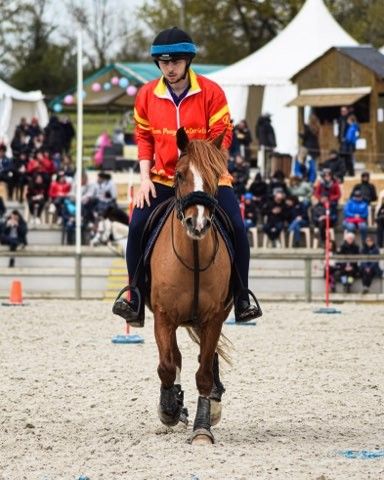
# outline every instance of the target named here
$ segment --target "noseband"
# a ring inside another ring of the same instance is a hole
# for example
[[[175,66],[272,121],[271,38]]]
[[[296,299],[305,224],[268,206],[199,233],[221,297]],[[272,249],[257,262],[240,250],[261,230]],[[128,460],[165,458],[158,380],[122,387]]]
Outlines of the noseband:
[[[180,177],[177,173],[175,179],[176,201],[176,205],[175,205],[177,217],[180,221],[184,222],[185,218],[185,210],[192,206],[200,205],[206,207],[210,210],[210,218],[211,222],[218,202],[214,196],[202,191],[195,191],[190,193],[183,197],[180,194],[179,183]]]
[[[218,203],[215,197],[205,192],[201,191],[195,191],[197,192],[192,192],[183,197],[178,196],[176,200],[176,206],[177,218],[182,221],[186,220],[184,212],[189,207],[197,205],[201,205],[207,207],[210,211],[210,219],[211,221]]]

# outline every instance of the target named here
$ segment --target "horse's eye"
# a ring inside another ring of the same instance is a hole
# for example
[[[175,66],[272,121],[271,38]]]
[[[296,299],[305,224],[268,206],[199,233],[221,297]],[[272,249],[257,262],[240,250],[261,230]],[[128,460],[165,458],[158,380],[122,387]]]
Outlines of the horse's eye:
[[[176,181],[181,182],[184,180],[184,177],[182,173],[180,172],[176,172],[175,179],[176,177]]]

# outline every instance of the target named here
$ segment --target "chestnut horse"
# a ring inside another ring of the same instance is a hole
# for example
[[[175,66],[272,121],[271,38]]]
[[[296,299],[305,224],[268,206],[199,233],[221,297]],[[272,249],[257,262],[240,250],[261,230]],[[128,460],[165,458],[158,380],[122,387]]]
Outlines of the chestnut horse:
[[[215,443],[210,427],[219,421],[221,413],[221,395],[224,391],[219,375],[218,352],[226,359],[224,349],[219,347],[222,326],[232,307],[231,274],[231,261],[225,244],[213,222],[216,203],[215,195],[220,177],[227,172],[227,162],[224,152],[220,150],[223,134],[211,143],[205,140],[189,140],[183,128],[177,131],[177,145],[181,153],[176,166],[175,183],[176,205],[162,228],[153,250],[150,263],[151,277],[150,303],[154,316],[155,336],[159,353],[158,373],[161,381],[160,405],[158,409],[160,420],[167,425],[177,425],[184,410],[180,379],[182,359],[177,343],[176,330],[181,325],[187,326],[192,339],[200,345],[199,367],[196,373],[196,383],[199,395],[196,415],[193,428],[192,443]]]

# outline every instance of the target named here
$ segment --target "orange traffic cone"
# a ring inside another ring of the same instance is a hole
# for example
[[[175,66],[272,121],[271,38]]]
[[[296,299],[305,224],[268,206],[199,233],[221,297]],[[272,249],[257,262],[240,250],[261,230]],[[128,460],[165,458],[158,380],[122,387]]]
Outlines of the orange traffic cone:
[[[17,280],[13,280],[15,281],[12,281],[10,292],[9,303],[3,303],[3,305],[10,306],[23,306],[22,290],[22,286],[21,281]]]

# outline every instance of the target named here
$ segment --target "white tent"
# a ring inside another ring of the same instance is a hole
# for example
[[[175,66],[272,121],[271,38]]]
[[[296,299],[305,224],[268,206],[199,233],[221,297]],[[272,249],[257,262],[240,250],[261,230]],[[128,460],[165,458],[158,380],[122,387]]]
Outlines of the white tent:
[[[226,68],[214,73],[208,76],[223,87],[228,99],[232,116],[236,122],[245,117],[254,122],[260,113],[272,113],[272,122],[275,129],[278,150],[282,152],[295,153],[298,145],[297,118],[297,108],[284,106],[297,95],[297,88],[288,80],[297,72],[327,51],[331,46],[353,46],[358,44],[334,19],[322,0],[307,0],[300,11],[287,27],[265,46],[247,57]]]
[[[29,122],[33,116],[37,117],[41,126],[45,126],[48,121],[48,113],[47,108],[43,100],[43,95],[41,91],[22,92],[10,86],[0,79],[0,142],[4,142],[8,144],[12,139],[16,125],[20,122],[21,117],[25,117]]]

